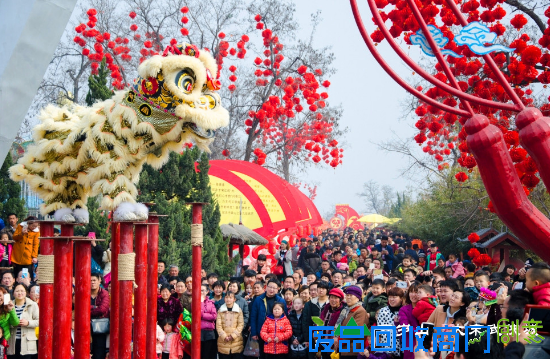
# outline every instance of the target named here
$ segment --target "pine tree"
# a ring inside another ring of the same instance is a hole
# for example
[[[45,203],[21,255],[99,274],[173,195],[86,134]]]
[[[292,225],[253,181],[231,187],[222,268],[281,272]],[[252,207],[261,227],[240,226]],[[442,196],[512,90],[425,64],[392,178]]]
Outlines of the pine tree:
[[[27,213],[24,203],[26,202],[21,197],[21,188],[20,184],[10,179],[8,170],[13,164],[11,154],[8,154],[0,170],[0,218],[6,221],[8,213],[15,213],[19,219],[23,219]]]
[[[155,170],[149,166],[145,166],[138,185],[139,201],[156,203],[152,210],[169,216],[160,218],[159,235],[159,257],[169,264],[178,264],[182,273],[191,273],[191,255],[192,251],[190,243],[191,227],[191,206],[185,204],[189,202],[205,202],[210,204],[203,207],[204,244],[203,249],[203,268],[208,272],[216,272],[222,278],[228,278],[234,271],[238,258],[230,261],[227,254],[228,242],[223,240],[219,226],[221,214],[218,205],[213,198],[209,183],[208,171],[209,167],[209,160],[206,153],[202,153],[197,148],[193,148],[180,155],[172,153],[170,159],[161,170]],[[198,171],[194,171],[196,161]]]
[[[110,98],[113,96],[113,92],[109,88],[107,85],[110,72],[106,65],[105,59],[103,60],[98,70],[98,75],[90,75],[88,79],[88,85],[89,89],[86,98],[86,102],[88,106],[92,106],[97,100],[102,101]]]
[[[90,232],[95,232],[97,238],[106,239],[106,242],[100,242],[104,248],[108,248],[108,244],[110,240],[110,233],[108,223],[108,212],[99,210],[100,202],[99,197],[89,197],[87,203],[89,214],[89,223],[84,226],[75,226],[75,235],[86,236]]]

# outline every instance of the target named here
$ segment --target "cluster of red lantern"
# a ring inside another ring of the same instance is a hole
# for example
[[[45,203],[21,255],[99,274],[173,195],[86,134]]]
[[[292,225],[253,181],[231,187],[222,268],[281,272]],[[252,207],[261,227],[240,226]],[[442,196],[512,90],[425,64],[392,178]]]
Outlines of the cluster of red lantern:
[[[492,260],[490,256],[486,254],[481,254],[477,248],[471,248],[467,253],[470,258],[472,258],[473,263],[477,265],[478,267],[482,267],[491,264]],[[470,242],[472,244],[479,242],[480,238],[478,234],[474,232],[469,234],[467,238]]]
[[[297,156],[304,150],[309,151],[304,160],[311,160],[316,163],[324,161],[334,167],[342,163],[343,150],[337,148],[337,141],[330,138],[333,130],[333,119],[323,114],[328,93],[320,90],[321,86],[327,88],[331,85],[328,79],[321,82],[318,78],[323,75],[322,70],[316,69],[312,71],[305,65],[299,66],[296,70],[297,75],[287,77],[283,79],[280,72],[281,64],[285,59],[283,52],[284,46],[280,43],[278,37],[262,22],[262,18],[259,14],[254,17],[257,23],[256,28],[261,31],[264,47],[263,56],[254,58],[256,81],[256,85],[262,87],[270,85],[277,88],[256,111],[249,111],[249,118],[245,120],[246,132],[249,136],[254,127],[256,138],[263,148],[268,147],[276,149],[278,161],[284,156]],[[303,121],[304,118],[313,120]]]
[[[256,157],[256,160],[253,162],[256,163],[259,165],[263,165],[267,156],[260,148],[256,148],[253,152]]]
[[[508,46],[515,49],[513,53],[507,55],[501,52],[495,52],[491,54],[498,67],[508,69],[503,74],[526,106],[533,105],[532,90],[527,88],[532,82],[550,83],[550,54],[542,51],[550,49],[550,26],[545,29],[542,38],[532,40],[528,34],[518,32],[529,22],[523,14],[517,14],[511,18],[510,23],[514,29],[508,30],[501,22],[508,13],[501,5],[505,0],[468,0],[463,2],[460,9],[469,22],[482,21],[500,38],[506,31],[512,32],[513,40]],[[509,97],[488,66],[480,61],[480,56],[472,52],[466,45],[458,46],[455,42],[450,26],[462,26],[444,1],[432,0],[422,0],[416,2],[426,23],[437,26],[449,41],[444,48],[464,56],[460,58],[449,56],[446,59],[462,91],[470,93],[481,98],[502,102],[509,102]],[[439,171],[448,168],[448,156],[457,156],[459,164],[470,172],[477,165],[466,144],[466,133],[461,129],[466,120],[450,113],[444,113],[435,107],[422,103],[416,109],[416,113],[420,118],[415,125],[420,132],[413,139],[422,146],[423,151],[437,159]],[[472,104],[474,111],[486,115],[503,133],[523,184],[527,188],[534,188],[538,183],[537,170],[527,158],[517,139],[517,132],[510,120],[511,113],[488,107]],[[396,38],[402,37],[407,44],[411,45],[410,36],[418,31],[420,27],[406,3],[401,0],[375,0],[382,19],[391,21],[390,33]],[[453,96],[434,86],[427,88],[424,92],[427,96],[453,107],[460,106]],[[437,64],[435,77],[445,83],[449,83],[441,65]],[[379,29],[370,34],[374,42],[381,42],[384,37]],[[544,115],[550,116],[550,103],[544,103],[540,108]],[[461,183],[469,178],[462,172],[454,176]],[[550,25],[550,6],[544,12]],[[391,5],[389,12],[384,11],[387,5]]]
[[[113,80],[112,85],[117,89],[123,89],[125,86],[123,77],[121,73],[123,68],[115,63],[117,55],[122,61],[130,61],[132,57],[129,55],[130,49],[126,46],[130,41],[126,38],[117,37],[113,42],[111,39],[111,34],[107,32],[102,33],[95,28],[97,23],[97,10],[92,8],[87,11],[88,21],[86,24],[82,23],[75,27],[75,32],[85,37],[83,38],[77,35],[73,40],[77,44],[82,47],[82,55],[87,56],[91,63],[92,74],[97,75],[100,64],[104,59],[109,70]],[[88,38],[87,42],[84,38]]]

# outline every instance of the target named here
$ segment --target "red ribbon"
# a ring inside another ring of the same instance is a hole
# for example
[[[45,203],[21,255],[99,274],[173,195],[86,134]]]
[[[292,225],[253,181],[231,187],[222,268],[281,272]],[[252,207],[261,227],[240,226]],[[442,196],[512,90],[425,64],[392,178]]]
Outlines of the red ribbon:
[[[165,57],[170,53],[174,55],[180,55],[183,53],[175,46],[170,45],[165,48],[165,49],[162,56]]]

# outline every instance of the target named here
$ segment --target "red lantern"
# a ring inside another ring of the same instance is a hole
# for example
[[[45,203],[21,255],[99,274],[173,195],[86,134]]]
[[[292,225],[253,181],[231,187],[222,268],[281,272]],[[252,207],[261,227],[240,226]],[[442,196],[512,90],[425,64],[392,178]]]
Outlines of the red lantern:
[[[476,233],[470,233],[472,234],[468,235],[468,239],[472,244],[478,242],[480,239],[479,235]]]
[[[295,235],[291,235],[289,239],[289,247],[292,248],[295,244],[297,240],[298,237]]]
[[[473,259],[477,258],[480,254],[479,250],[475,248],[471,248],[467,253],[469,257]]]
[[[305,233],[304,237],[306,237],[310,235],[311,235],[312,229],[312,227],[309,223],[306,228],[307,228],[307,233]]]

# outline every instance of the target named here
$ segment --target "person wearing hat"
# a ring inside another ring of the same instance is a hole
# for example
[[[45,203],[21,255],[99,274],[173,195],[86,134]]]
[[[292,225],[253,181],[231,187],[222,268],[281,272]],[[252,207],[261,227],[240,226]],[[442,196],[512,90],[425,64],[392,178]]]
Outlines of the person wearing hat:
[[[16,277],[23,268],[27,268],[29,273],[32,275],[33,271],[33,264],[36,264],[38,260],[39,239],[40,235],[39,224],[36,217],[28,216],[25,221],[18,225],[13,237],[14,241],[11,260],[14,267],[14,274]]]
[[[282,277],[285,278],[288,276],[292,276],[293,272],[292,266],[293,254],[291,250],[289,250],[289,245],[287,240],[282,240],[279,249],[275,254],[274,257],[278,262],[277,264],[283,266],[283,273]]]
[[[355,321],[357,326],[363,326],[367,321],[367,313],[362,305],[362,301],[363,292],[361,288],[353,285],[345,288],[345,298],[347,306],[341,311],[337,323],[342,326],[347,326],[352,317]],[[345,353],[340,353],[340,356],[346,357],[350,357],[352,356],[357,357],[360,352],[354,352],[350,347],[350,351]],[[335,348],[338,348],[337,339],[335,339]]]
[[[324,306],[322,310],[320,315],[320,319],[324,322],[323,326],[333,326],[337,325],[341,313],[345,306],[343,302],[345,296],[342,290],[338,288],[334,288],[329,291],[329,304]],[[323,351],[322,356],[323,359],[329,359],[331,354],[332,353],[324,353]],[[338,346],[335,342],[336,348]]]

